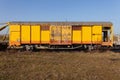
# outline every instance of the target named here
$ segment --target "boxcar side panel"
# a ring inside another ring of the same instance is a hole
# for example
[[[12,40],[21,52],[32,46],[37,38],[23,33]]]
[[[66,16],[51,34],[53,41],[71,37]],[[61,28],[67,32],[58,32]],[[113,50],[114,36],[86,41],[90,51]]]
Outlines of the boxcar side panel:
[[[18,46],[16,45],[20,45],[20,25],[10,25],[9,40],[10,38],[9,43],[10,46],[14,45]]]
[[[44,44],[48,44],[50,41],[50,31],[41,31],[41,43]]]
[[[30,44],[30,25],[22,25],[21,28],[21,43],[24,44]]]
[[[13,31],[20,31],[20,25],[10,25],[10,32]]]
[[[71,43],[76,44],[80,44],[81,42],[81,31],[74,31],[73,29],[73,36],[72,34],[73,38],[72,36],[73,40],[72,38],[73,42]]]
[[[50,26],[48,25],[41,25],[41,44],[49,44],[50,42]]]
[[[98,44],[99,42],[99,45],[102,41],[102,26],[93,26],[92,29],[92,43]]]
[[[70,26],[62,26],[62,36],[61,34],[62,40],[62,44],[71,44],[71,38],[72,32],[71,34],[72,30],[72,27]]]
[[[80,44],[82,40],[81,35],[82,35],[81,32],[82,29],[81,26],[72,26],[72,43],[75,44]]]
[[[53,25],[51,26],[50,27],[50,43],[53,44],[61,44],[61,35],[62,29],[61,31],[62,27],[61,26],[57,26]]]
[[[85,44],[91,44],[92,40],[92,39],[91,35],[92,36],[91,30],[91,26],[82,26],[82,43]]]
[[[39,44],[40,42],[40,25],[35,25],[31,26],[31,44]]]

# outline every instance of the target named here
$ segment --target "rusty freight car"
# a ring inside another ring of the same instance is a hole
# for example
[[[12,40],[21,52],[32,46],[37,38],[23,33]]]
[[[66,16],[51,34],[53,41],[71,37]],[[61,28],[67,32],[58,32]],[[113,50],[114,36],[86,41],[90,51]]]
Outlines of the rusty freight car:
[[[27,50],[40,49],[75,49],[79,48],[84,49],[92,49],[97,47],[100,46],[112,47],[113,45],[113,24],[110,22],[10,22],[6,25],[9,26],[9,41],[8,46],[14,48],[23,48]]]

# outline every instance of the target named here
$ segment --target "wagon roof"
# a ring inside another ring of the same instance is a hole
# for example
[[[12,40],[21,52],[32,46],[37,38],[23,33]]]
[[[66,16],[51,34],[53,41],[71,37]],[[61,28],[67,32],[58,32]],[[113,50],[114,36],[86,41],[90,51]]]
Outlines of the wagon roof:
[[[20,22],[12,21],[14,22],[9,22],[9,24],[13,24],[24,25],[39,25],[43,24],[52,25],[91,25],[89,26],[96,25],[107,26],[108,27],[114,25],[110,22]]]

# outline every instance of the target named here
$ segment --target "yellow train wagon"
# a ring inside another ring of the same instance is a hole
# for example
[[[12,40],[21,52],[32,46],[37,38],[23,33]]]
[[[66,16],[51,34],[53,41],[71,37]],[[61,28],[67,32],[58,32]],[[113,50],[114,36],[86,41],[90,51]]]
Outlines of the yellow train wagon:
[[[20,47],[22,47],[28,49],[26,50],[35,48],[38,49],[68,49],[85,48],[90,48],[98,45],[101,46],[112,46],[113,44],[113,34],[112,23],[108,22],[9,22],[9,46]]]
[[[16,45],[27,44],[49,44],[50,37],[49,33],[50,35],[49,26],[48,27],[41,25],[35,25],[25,24],[21,25],[15,24],[11,24],[10,27],[10,33],[9,34],[10,38],[9,43],[11,47],[11,45],[15,45],[18,46]]]

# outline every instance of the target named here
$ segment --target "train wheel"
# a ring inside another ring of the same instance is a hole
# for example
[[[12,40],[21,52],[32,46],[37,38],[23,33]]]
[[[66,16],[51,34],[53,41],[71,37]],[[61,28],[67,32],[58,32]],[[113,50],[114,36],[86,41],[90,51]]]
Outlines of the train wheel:
[[[88,51],[92,51],[94,49],[92,45],[89,45],[88,47]]]
[[[32,45],[25,45],[25,51],[32,52],[34,48],[33,47]]]

